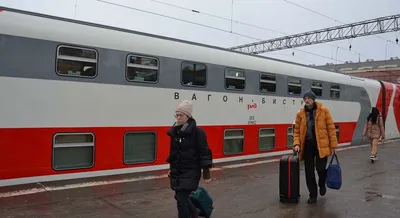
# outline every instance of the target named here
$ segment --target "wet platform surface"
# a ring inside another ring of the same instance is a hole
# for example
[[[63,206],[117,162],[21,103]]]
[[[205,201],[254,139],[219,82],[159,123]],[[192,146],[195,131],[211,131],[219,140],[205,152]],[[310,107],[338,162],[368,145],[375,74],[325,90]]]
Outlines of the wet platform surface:
[[[365,147],[340,151],[338,153],[339,160],[342,168],[343,184],[341,190],[333,190],[329,189],[324,197],[320,197],[316,205],[310,205],[306,203],[308,195],[304,177],[303,162],[301,164],[301,201],[298,205],[284,204],[279,203],[278,186],[278,162],[274,162],[251,165],[236,168],[227,166],[221,170],[212,171],[213,180],[212,184],[204,185],[202,180],[201,185],[207,188],[216,203],[212,218],[230,218],[234,217],[247,218],[269,217],[324,218],[360,217],[364,218],[387,217],[400,217],[400,141],[387,143],[378,147],[378,160],[373,164],[369,162],[369,147]],[[52,187],[54,188],[40,193],[0,198],[0,217],[4,218],[25,217],[105,217],[123,217],[152,218],[161,217],[166,218],[177,217],[176,205],[168,179],[164,178],[89,187],[60,190],[54,190],[60,183],[54,183],[38,184],[41,188]],[[148,175],[163,175],[167,171],[159,171]],[[0,188],[0,192],[6,192],[8,188]],[[9,190],[16,190],[12,186]]]

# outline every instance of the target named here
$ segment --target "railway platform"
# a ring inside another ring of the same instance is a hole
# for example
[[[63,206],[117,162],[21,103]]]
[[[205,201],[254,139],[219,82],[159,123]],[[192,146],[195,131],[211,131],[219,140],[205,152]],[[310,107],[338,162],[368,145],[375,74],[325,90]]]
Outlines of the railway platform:
[[[327,194],[319,199],[316,205],[307,205],[308,192],[305,183],[303,163],[301,165],[301,199],[299,204],[280,204],[278,194],[278,158],[257,160],[227,165],[218,165],[212,172],[213,180],[211,184],[205,185],[202,180],[201,186],[206,187],[214,199],[215,207],[212,218],[227,218],[238,217],[242,218],[281,217],[327,218],[358,217],[366,218],[383,217],[397,217],[400,212],[400,191],[399,187],[400,175],[400,141],[393,141],[379,147],[378,154],[378,160],[373,164],[369,162],[369,147],[347,148],[338,151],[339,160],[342,168],[343,184],[341,190],[334,190],[328,189]],[[165,170],[133,176],[118,176],[77,181],[44,183],[14,187],[6,187],[0,188],[0,217],[7,218],[32,217],[103,217],[107,218],[120,217],[154,218],[159,217],[177,217],[176,206]]]

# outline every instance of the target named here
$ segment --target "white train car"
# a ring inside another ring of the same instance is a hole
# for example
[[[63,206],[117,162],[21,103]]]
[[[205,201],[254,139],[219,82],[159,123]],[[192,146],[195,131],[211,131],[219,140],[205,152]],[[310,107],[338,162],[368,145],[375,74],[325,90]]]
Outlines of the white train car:
[[[362,130],[371,107],[376,106],[382,111],[385,121],[387,139],[399,137],[400,111],[399,85],[334,73],[298,64],[231,51],[225,49],[116,28],[29,12],[0,7],[0,186],[121,174],[166,169],[166,160],[169,149],[169,139],[166,132],[174,122],[174,109],[182,99],[194,100],[194,116],[201,127],[205,129],[215,162],[225,162],[279,155],[290,151],[292,144],[292,123],[296,113],[303,105],[302,94],[311,88],[317,95],[318,100],[329,108],[334,120],[340,145],[362,145]]]

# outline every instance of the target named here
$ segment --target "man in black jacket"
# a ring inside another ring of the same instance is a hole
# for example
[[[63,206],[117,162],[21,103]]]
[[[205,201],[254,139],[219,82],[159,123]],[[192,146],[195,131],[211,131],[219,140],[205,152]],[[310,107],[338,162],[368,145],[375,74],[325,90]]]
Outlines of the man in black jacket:
[[[178,218],[189,218],[191,214],[191,218],[197,218],[199,213],[198,209],[191,203],[190,198],[191,192],[197,190],[201,176],[201,171],[203,168],[203,177],[206,184],[211,183],[210,174],[210,169],[213,165],[212,160],[212,153],[208,146],[206,135],[204,130],[198,127],[195,120],[192,116],[192,102],[187,100],[186,100],[177,106],[175,116],[177,120],[173,127],[166,133],[171,137],[170,146],[170,153],[167,162],[170,163],[170,169],[169,173],[171,189],[175,191],[175,198],[177,202],[178,212]]]

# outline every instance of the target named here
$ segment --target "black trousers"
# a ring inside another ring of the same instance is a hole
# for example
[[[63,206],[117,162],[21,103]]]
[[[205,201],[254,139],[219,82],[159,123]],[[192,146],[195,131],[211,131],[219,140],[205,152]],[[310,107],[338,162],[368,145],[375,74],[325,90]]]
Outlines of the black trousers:
[[[178,214],[178,218],[190,218],[191,216],[197,209],[192,203],[190,199],[190,197],[191,191],[182,190],[180,191],[176,191],[174,196],[177,202]]]
[[[317,146],[316,138],[311,140],[307,140],[305,144],[304,153],[303,155],[305,171],[306,182],[310,197],[315,198],[318,196],[318,189],[316,181],[315,172],[315,167],[319,176],[318,185],[320,188],[325,187],[326,179],[326,171],[327,157],[320,158]]]

